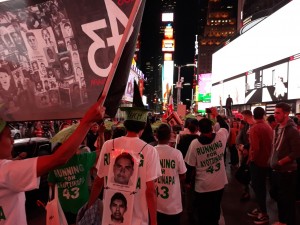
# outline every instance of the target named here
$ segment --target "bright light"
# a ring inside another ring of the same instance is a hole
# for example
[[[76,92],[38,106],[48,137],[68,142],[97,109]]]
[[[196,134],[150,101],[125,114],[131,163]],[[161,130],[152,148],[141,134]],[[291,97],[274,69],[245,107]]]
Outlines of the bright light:
[[[300,28],[299,24],[300,18],[300,1],[292,1],[286,5],[237,38],[229,43],[229,44],[213,54],[212,71],[212,84],[245,72],[271,63],[296,54],[300,52],[299,38],[300,36]]]
[[[173,22],[174,18],[174,13],[162,13],[162,22]]]

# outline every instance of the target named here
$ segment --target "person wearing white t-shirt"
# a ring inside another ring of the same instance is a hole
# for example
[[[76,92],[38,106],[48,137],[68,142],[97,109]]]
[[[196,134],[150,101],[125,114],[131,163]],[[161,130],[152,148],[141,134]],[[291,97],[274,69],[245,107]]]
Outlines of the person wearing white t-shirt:
[[[40,176],[59,166],[64,164],[74,155],[93,123],[102,119],[104,115],[105,109],[104,107],[100,106],[104,99],[103,97],[99,102],[92,106],[86,113],[77,129],[74,132],[53,154],[39,157],[21,160],[12,160],[11,153],[13,146],[13,141],[9,127],[4,120],[0,119],[0,172],[0,225],[27,225],[25,207],[25,191],[28,191],[39,188]]]
[[[180,225],[180,219],[182,210],[181,185],[185,179],[185,174],[187,170],[184,162],[182,153],[178,150],[169,146],[168,143],[171,137],[171,130],[170,126],[166,124],[161,124],[157,130],[156,135],[158,140],[158,144],[155,148],[157,149],[160,159],[160,162],[162,170],[162,176],[158,178],[156,182],[157,188],[157,215],[158,225]]]
[[[185,161],[189,166],[194,167],[196,172],[195,177],[195,201],[197,205],[199,224],[217,224],[220,218],[221,208],[221,201],[225,185],[228,183],[224,161],[224,154],[229,133],[225,128],[220,128],[220,130],[213,134],[212,122],[210,119],[204,118],[199,121],[199,129],[201,133],[200,137],[192,141],[185,157]]]
[[[86,208],[88,209],[94,204],[103,188],[103,187],[107,187],[107,183],[109,172],[109,168],[111,161],[113,148],[114,150],[121,149],[119,150],[129,151],[134,154],[138,154],[141,160],[139,164],[137,175],[138,181],[135,185],[136,188],[134,196],[133,207],[133,212],[131,216],[131,225],[156,225],[157,223],[156,215],[157,209],[157,202],[155,186],[155,181],[161,174],[161,168],[159,162],[159,156],[156,149],[139,138],[145,127],[147,119],[147,110],[141,108],[125,107],[120,110],[124,110],[126,118],[124,122],[124,126],[127,132],[125,136],[106,141],[103,145],[101,151],[96,167],[98,171],[97,176],[94,182],[89,200]]]

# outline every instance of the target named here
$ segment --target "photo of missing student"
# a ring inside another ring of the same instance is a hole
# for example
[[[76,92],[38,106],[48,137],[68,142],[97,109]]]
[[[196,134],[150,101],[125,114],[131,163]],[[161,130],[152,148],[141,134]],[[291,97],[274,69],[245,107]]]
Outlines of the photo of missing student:
[[[38,107],[42,108],[49,107],[49,97],[47,93],[43,93],[43,94],[36,95],[36,102]]]
[[[54,49],[54,47],[50,46],[52,47],[48,47],[44,48],[44,53],[45,53],[48,64],[55,63],[56,61],[56,55]]]
[[[65,54],[59,59],[60,61],[60,62],[62,70],[63,79],[67,80],[68,79],[74,78],[74,72],[70,57],[68,56],[70,55]]]
[[[60,99],[61,101],[61,105],[67,108],[71,108],[72,104],[71,105],[70,89],[68,88],[59,88]]]
[[[119,191],[111,189],[106,189],[105,191],[105,195],[103,207],[103,213],[102,224],[113,225],[118,224],[127,225],[131,225],[131,220],[133,212],[133,205],[134,195],[129,192]]]
[[[132,154],[123,150],[117,149],[116,149],[110,154],[112,155],[109,169],[107,185],[108,187],[113,188],[119,190],[134,191],[136,187],[137,179],[138,167],[139,161],[139,157],[136,157]]]

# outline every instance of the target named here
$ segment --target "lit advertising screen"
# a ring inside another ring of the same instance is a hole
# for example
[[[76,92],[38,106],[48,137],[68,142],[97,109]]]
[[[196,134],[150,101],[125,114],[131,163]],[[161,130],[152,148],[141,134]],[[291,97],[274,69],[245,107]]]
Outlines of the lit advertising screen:
[[[289,71],[288,80],[289,78],[288,87],[288,99],[296,99],[300,98],[300,81],[299,77],[300,69],[300,60],[299,58],[295,60],[291,60],[289,63]]]
[[[212,86],[212,105],[216,106],[220,106],[221,104],[224,106],[228,97],[229,94],[233,101],[234,106],[235,105],[240,104],[244,104],[245,102],[245,76],[243,76],[238,78],[224,82],[222,82]]]
[[[212,82],[213,84],[239,74],[246,73],[246,72],[280,60],[299,53],[300,49],[299,41],[300,35],[300,28],[299,24],[300,18],[300,1],[292,1],[287,4],[268,17],[246,32],[213,54],[212,71]],[[291,97],[295,95],[294,94],[290,94]],[[293,64],[294,69],[297,67]],[[265,98],[269,98],[266,95]]]
[[[270,101],[287,100],[287,93],[288,71],[288,62],[285,62],[262,70],[262,101],[265,102]]]
[[[134,85],[134,81],[136,76],[133,70],[130,70],[130,71],[129,75],[128,80],[124,94],[122,98],[122,100],[129,101],[127,102],[132,102],[133,100]]]
[[[164,103],[167,103],[169,95],[170,95],[172,90],[173,84],[174,65],[174,61],[164,61],[163,71],[162,84],[162,98]]]
[[[172,61],[173,60],[173,56],[172,53],[164,53],[164,61]]]
[[[175,40],[173,39],[163,39],[162,42],[162,51],[165,52],[174,52],[175,48]]]
[[[171,26],[167,26],[164,31],[164,37],[167,39],[173,39],[173,28]]]
[[[174,13],[162,13],[162,22],[173,22],[174,20]]]
[[[224,103],[225,104],[226,99],[223,99],[223,83],[220,83],[216,85],[213,85],[211,90],[212,92],[212,97],[211,102],[213,106],[219,106],[220,104],[220,99],[223,105],[223,101]]]
[[[223,91],[222,104],[224,104],[225,106],[226,100],[228,97],[229,94],[233,101],[234,106],[235,105],[240,104],[244,104],[245,102],[245,76],[243,76],[223,83]]]
[[[206,109],[211,107],[211,103],[199,102],[198,101],[197,107],[198,105],[197,110],[197,112],[200,113],[205,114],[206,113]]]
[[[198,75],[198,92],[196,96],[197,97],[196,101],[202,102],[206,102],[210,103],[211,101],[211,73],[206,73],[208,74],[202,74]]]

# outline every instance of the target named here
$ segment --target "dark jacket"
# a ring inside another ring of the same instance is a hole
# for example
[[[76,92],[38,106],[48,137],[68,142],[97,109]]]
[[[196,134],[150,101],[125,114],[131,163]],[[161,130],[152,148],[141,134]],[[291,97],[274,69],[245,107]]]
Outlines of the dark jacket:
[[[271,167],[276,170],[280,172],[295,171],[297,170],[297,166],[296,159],[300,157],[300,134],[298,130],[297,129],[296,125],[292,119],[289,119],[286,125],[283,129],[281,133],[281,135],[277,135],[278,130],[279,126],[276,127],[274,137],[275,137],[273,153],[271,159]],[[286,165],[279,166],[277,163],[278,161],[287,156],[289,156],[292,160],[291,162],[284,164]]]

